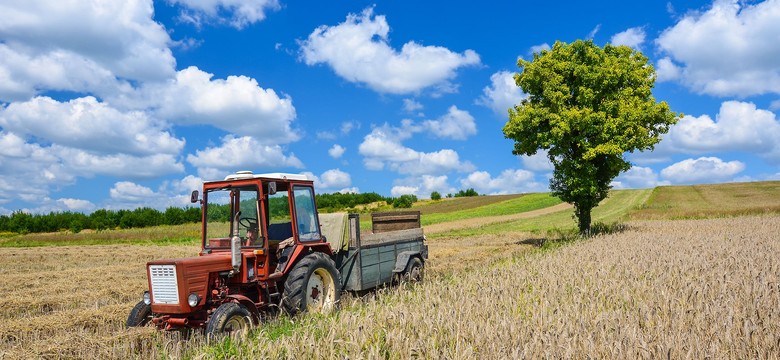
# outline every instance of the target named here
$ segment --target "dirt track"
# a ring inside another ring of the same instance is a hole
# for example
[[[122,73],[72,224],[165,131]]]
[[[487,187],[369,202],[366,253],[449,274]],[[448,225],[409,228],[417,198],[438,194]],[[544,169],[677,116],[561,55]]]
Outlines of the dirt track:
[[[572,208],[572,204],[562,203],[557,205],[545,208],[516,214],[466,219],[449,222],[435,224],[424,227],[425,234],[429,234],[440,233],[454,230],[477,227],[485,225],[535,217],[561,211]]]

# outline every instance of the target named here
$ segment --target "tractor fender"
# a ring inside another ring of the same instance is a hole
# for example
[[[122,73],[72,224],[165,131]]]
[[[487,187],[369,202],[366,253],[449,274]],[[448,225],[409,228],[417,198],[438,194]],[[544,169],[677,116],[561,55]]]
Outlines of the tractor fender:
[[[240,304],[244,306],[252,315],[255,324],[259,323],[261,318],[260,313],[255,304],[252,300],[245,296],[237,294],[227,295],[225,302],[235,302]]]
[[[395,266],[392,273],[401,273],[405,271],[410,259],[414,257],[422,258],[420,251],[405,251],[398,254],[396,260]]]

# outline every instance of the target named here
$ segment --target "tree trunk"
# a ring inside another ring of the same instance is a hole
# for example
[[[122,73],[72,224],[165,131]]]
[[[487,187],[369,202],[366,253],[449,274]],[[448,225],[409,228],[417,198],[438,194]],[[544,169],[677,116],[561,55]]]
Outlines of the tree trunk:
[[[586,237],[590,237],[591,223],[591,213],[592,207],[575,204],[575,213],[577,217],[579,230],[581,235]]]

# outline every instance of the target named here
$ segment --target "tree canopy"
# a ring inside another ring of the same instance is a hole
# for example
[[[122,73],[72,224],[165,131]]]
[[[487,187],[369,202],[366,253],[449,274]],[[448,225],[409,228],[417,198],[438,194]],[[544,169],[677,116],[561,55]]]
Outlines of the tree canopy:
[[[553,193],[564,201],[574,204],[580,232],[589,233],[591,219],[591,210],[608,195],[611,181],[621,173],[630,169],[631,163],[624,157],[627,152],[650,150],[679,118],[679,114],[672,112],[666,102],[655,102],[652,92],[656,77],[654,68],[643,54],[628,47],[607,45],[603,49],[590,41],[578,40],[570,44],[557,41],[552,49],[534,53],[532,61],[517,60],[522,72],[515,75],[515,82],[529,95],[513,108],[509,109],[509,120],[503,129],[506,137],[515,141],[513,153],[517,155],[533,155],[544,149],[555,168],[549,185]]]

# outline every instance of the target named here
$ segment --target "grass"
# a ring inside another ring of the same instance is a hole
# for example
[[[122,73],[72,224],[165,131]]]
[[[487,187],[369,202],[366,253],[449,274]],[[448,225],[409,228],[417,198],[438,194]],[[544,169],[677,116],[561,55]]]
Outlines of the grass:
[[[522,194],[512,194],[508,195],[501,195],[479,196],[470,197],[444,198],[440,200],[428,200],[422,201],[420,205],[413,206],[413,209],[418,210],[424,215],[442,213],[457,212],[480,207],[496,203],[514,199],[523,196]]]
[[[516,196],[507,200],[488,204],[477,207],[456,211],[429,213],[422,217],[421,221],[423,226],[452,221],[474,218],[513,214],[535,210],[560,204],[562,201],[556,197],[551,196],[549,193],[535,193]]]
[[[480,234],[499,234],[507,232],[531,232],[540,233],[555,229],[572,229],[576,227],[576,222],[573,217],[573,210],[565,210],[528,219],[524,219],[460,230],[456,230],[436,235],[433,237],[464,236],[472,236]],[[630,210],[640,207],[651,194],[652,189],[643,189],[639,190],[617,190],[610,193],[609,197],[593,210],[592,215],[593,223],[601,222],[606,224],[622,221]]]
[[[631,212],[630,219],[691,219],[760,214],[771,213],[780,213],[780,181],[770,181],[766,182],[738,183],[685,186],[666,186],[655,188],[646,205]]]

